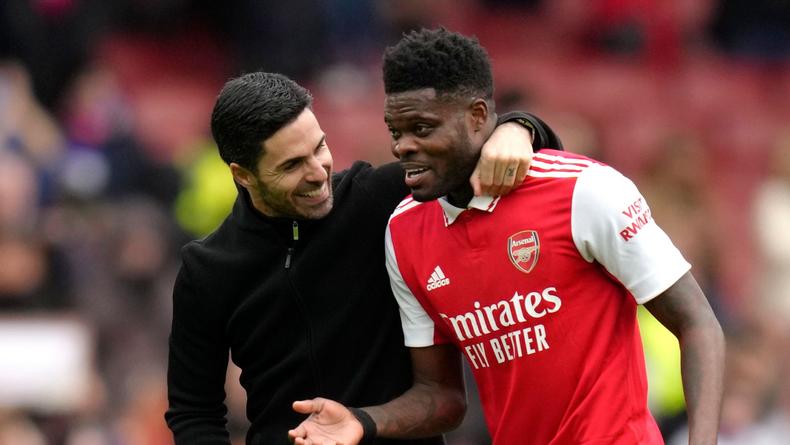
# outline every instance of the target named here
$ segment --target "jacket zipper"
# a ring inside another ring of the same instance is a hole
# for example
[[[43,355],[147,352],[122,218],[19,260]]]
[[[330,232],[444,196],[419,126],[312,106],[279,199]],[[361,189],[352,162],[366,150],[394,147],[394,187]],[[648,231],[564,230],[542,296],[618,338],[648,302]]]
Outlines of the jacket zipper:
[[[292,228],[293,241],[291,245],[288,249],[285,264],[285,269],[289,269],[291,264],[291,260],[294,252],[294,246],[295,242],[299,240],[299,232],[298,225],[297,221],[293,221]]]
[[[308,347],[308,353],[309,359],[313,373],[314,382],[316,386],[316,394],[322,394],[323,388],[317,363],[317,359],[315,356],[313,340],[313,332],[309,322],[305,325]],[[289,270],[291,266],[291,262],[294,254],[294,247],[299,238],[299,229],[297,221],[293,221],[292,228],[292,243],[288,250],[285,263],[285,269]],[[306,317],[308,313],[306,304],[299,293],[291,277],[290,272],[287,275],[296,300]]]

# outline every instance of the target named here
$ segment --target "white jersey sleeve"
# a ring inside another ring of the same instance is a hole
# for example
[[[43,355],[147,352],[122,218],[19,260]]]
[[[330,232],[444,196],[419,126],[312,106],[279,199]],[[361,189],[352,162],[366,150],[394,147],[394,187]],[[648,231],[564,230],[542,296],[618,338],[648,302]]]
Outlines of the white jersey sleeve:
[[[609,166],[596,165],[586,169],[578,178],[573,195],[571,214],[571,229],[574,242],[581,255],[589,262],[596,261],[602,265],[629,290],[639,304],[643,304],[665,291],[690,269],[690,265],[660,227],[653,220],[648,205],[632,181]]]
[[[422,347],[434,345],[434,332],[435,324],[406,284],[399,269],[389,226],[386,230],[385,239],[386,265],[390,280],[390,284],[394,295],[398,303],[399,307],[405,343],[406,347]]]

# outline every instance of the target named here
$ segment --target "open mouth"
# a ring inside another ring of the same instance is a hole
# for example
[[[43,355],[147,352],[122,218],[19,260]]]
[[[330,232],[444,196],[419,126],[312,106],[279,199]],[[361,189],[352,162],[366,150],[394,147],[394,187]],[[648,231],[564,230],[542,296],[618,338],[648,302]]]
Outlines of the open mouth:
[[[323,188],[320,188],[313,191],[307,192],[302,193],[298,194],[298,196],[310,198],[314,198],[320,196],[322,193]]]
[[[322,201],[327,198],[328,194],[328,187],[326,182],[320,187],[313,190],[301,192],[295,194],[297,197],[305,199],[309,201],[314,201],[318,202]]]
[[[427,168],[416,168],[412,169],[407,169],[405,170],[407,179],[408,178],[412,178],[420,175],[428,170]]]
[[[409,188],[414,189],[419,188],[421,183],[424,179],[430,172],[430,168],[426,167],[415,167],[411,168],[404,168],[405,174],[405,183]]]

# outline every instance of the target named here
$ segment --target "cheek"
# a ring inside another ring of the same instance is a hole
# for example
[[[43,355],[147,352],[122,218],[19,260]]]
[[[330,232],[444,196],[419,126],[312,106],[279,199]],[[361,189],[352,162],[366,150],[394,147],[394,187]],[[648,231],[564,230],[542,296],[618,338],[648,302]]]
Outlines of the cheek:
[[[333,164],[333,158],[328,148],[321,153],[320,158],[320,163],[324,166],[330,169],[332,168]]]
[[[277,199],[282,199],[291,195],[299,183],[298,178],[287,175],[265,185],[264,189],[266,193]]]

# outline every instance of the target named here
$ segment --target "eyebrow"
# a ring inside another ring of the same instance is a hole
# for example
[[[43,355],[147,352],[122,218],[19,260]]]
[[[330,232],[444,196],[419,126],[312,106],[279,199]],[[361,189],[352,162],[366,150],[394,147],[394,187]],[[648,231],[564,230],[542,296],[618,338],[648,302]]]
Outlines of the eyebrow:
[[[278,164],[278,168],[290,162],[291,162],[303,159],[306,156],[300,156],[296,157],[290,158],[284,160],[280,163]],[[315,146],[313,151],[317,150],[319,148],[324,144],[326,139],[326,135],[324,133],[316,146]]]
[[[316,146],[315,149],[317,149],[322,146],[325,142],[326,138],[326,136],[324,133],[323,135],[319,142]]]

